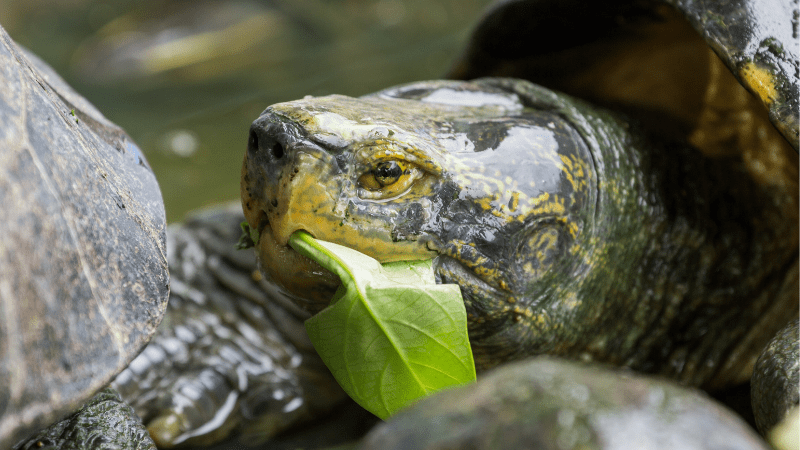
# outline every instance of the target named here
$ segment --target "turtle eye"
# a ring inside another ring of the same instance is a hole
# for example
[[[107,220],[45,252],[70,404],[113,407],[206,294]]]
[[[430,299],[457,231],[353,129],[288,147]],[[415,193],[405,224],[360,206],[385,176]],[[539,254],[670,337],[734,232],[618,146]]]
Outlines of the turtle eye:
[[[390,160],[377,162],[370,170],[359,177],[358,182],[360,189],[360,196],[363,198],[376,199],[384,199],[396,196],[402,193],[409,188],[414,181],[421,177],[422,171],[415,166],[404,161]]]
[[[382,161],[372,170],[372,174],[377,182],[381,187],[385,187],[398,181],[403,174],[404,171],[402,166],[396,161]]]

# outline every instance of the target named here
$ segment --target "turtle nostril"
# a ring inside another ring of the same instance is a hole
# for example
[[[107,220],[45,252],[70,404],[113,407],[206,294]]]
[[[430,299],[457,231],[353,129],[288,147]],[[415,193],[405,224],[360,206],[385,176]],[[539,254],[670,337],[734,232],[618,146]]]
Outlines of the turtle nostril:
[[[280,159],[284,155],[284,151],[283,146],[279,143],[276,142],[272,147],[271,151],[275,159]]]
[[[254,124],[250,131],[248,141],[248,149],[251,153],[255,154],[263,151],[267,151],[267,157],[274,161],[282,158],[285,153],[283,145],[275,140],[277,138],[267,130],[265,134]]]
[[[252,151],[257,151],[258,149],[258,141],[259,143],[258,137],[255,131],[251,129],[248,141],[248,149]]]

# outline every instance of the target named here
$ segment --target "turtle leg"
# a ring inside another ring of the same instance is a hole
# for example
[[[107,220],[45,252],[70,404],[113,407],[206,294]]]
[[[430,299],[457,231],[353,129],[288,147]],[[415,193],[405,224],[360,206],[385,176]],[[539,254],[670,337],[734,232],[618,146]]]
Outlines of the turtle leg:
[[[142,450],[156,450],[155,445],[141,421],[130,406],[122,402],[118,393],[110,388],[105,388],[88,401],[78,410],[61,420],[35,434],[29,439],[14,446],[12,450],[91,450],[95,449]]]
[[[195,446],[213,444],[233,433],[242,435],[241,440],[249,442],[263,441],[292,426],[322,415],[347,397],[311,347],[302,324],[307,315],[259,278],[253,250],[234,250],[241,233],[239,225],[244,219],[239,205],[207,211],[169,229],[168,238],[171,290],[168,312],[151,344],[112,383],[143,419],[150,433],[161,449],[180,444]]]
[[[794,425],[797,426],[796,412],[800,403],[800,342],[798,338],[798,319],[796,319],[779,331],[760,356],[755,365],[751,382],[751,398],[757,427],[761,433],[766,435],[777,425],[786,418],[791,411],[795,411]]]

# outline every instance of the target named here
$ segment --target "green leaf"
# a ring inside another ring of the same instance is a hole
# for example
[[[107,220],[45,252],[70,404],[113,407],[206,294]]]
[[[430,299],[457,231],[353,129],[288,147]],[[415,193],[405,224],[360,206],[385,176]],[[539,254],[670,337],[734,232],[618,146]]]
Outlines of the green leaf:
[[[305,326],[316,350],[344,390],[359,404],[384,420],[398,410],[421,398],[441,389],[474,381],[476,377],[474,362],[467,334],[466,312],[458,285],[436,285],[431,260],[381,264],[373,258],[349,248],[328,242],[316,240],[306,233],[298,230],[291,237],[289,243],[297,251],[340,277],[342,284],[328,307],[305,322]]]
[[[242,234],[238,242],[235,247],[238,250],[248,249],[257,246],[259,241],[260,235],[259,230],[251,228],[247,221],[244,221],[239,225],[242,230]]]

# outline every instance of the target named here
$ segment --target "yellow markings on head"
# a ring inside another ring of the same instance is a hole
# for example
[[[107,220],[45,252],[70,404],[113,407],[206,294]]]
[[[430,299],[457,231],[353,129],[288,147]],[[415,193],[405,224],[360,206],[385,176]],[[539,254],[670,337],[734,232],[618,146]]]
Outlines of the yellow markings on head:
[[[760,67],[751,61],[744,65],[740,70],[739,74],[744,83],[761,99],[764,104],[768,106],[776,100],[777,96],[777,92],[775,87],[773,75],[766,68]]]
[[[573,310],[579,307],[581,303],[578,299],[576,294],[572,291],[570,294],[563,297],[562,303],[566,310]]]
[[[456,166],[452,170],[456,184],[467,187],[469,192],[476,197],[475,202],[483,210],[510,223],[516,221],[525,221],[533,214],[551,214],[560,215],[566,212],[565,200],[562,196],[552,195],[546,192],[532,198],[525,191],[536,186],[535,180],[527,181],[525,185],[521,186],[519,181],[509,176],[497,176],[498,170],[493,174],[485,174],[481,167],[472,167],[465,165],[461,165],[456,162]],[[575,191],[585,191],[590,184],[587,176],[592,172],[585,168],[587,163],[574,156],[570,157],[562,156],[564,164],[556,163],[563,172]]]
[[[558,325],[553,323],[545,312],[536,313],[529,307],[525,308],[515,307],[512,310],[514,314],[514,321],[523,325],[529,328],[533,327],[540,331],[548,329],[554,329]]]
[[[455,250],[458,259],[463,265],[474,273],[477,277],[493,286],[510,293],[510,288],[505,278],[505,274],[496,266],[494,261],[479,253],[476,248],[475,243],[456,240],[451,242]],[[465,250],[465,246],[470,248]],[[472,255],[466,257],[463,255]]]
[[[533,246],[535,249],[535,256],[539,261],[543,261],[547,258],[547,253],[556,249],[559,241],[558,236],[558,231],[552,228],[548,228],[536,236],[536,242]]]
[[[563,164],[560,168],[574,191],[579,192],[588,189],[589,185],[589,178],[591,171],[586,167],[588,163],[574,155],[559,155]]]
[[[488,268],[484,266],[473,267],[474,274],[483,280],[496,283],[500,280],[501,275],[499,271],[493,268]]]
[[[486,179],[487,184],[483,184],[481,191],[485,196],[474,200],[477,205],[483,210],[509,223],[516,221],[524,222],[532,215],[552,215],[561,216],[566,214],[565,198],[558,195],[551,195],[548,191],[533,198],[519,191],[505,188],[503,184],[491,179]],[[500,190],[491,184],[499,184]],[[471,182],[476,185],[477,178]],[[571,231],[577,233],[577,229]]]
[[[305,230],[316,238],[352,247],[382,262],[404,260],[429,259],[434,254],[424,244],[416,241],[394,241],[391,236],[389,226],[384,217],[374,217],[368,214],[360,214],[358,209],[350,209],[351,199],[355,193],[336,177],[327,172],[331,162],[326,158],[320,158],[310,153],[301,153],[297,154],[296,163],[297,172],[285,173],[278,189],[270,197],[275,199],[276,206],[268,210],[267,214],[272,233],[278,245],[285,246],[291,234],[298,229]]]
[[[536,269],[533,265],[532,262],[528,261],[529,262],[525,262],[523,265],[524,272],[530,274],[535,273]]]
[[[455,160],[450,163],[452,174],[457,185],[466,187],[464,192],[473,198],[476,205],[482,210],[507,223],[525,222],[535,215],[565,217],[572,195],[561,195],[548,192],[537,192],[537,180],[526,179],[521,181],[494,170],[489,175],[479,166],[473,167]],[[593,173],[590,169],[591,162],[582,159],[576,155],[548,155],[547,161],[539,162],[548,168],[553,166],[563,175],[557,183],[568,184],[571,190],[579,195],[587,192],[593,184]],[[569,231],[573,237],[578,236],[579,224],[567,223]],[[542,182],[547,186],[547,179]]]
[[[373,138],[361,140],[354,147],[353,151],[357,156],[359,160],[366,164],[377,161],[392,159],[404,161],[418,165],[427,171],[435,175],[441,174],[442,168],[440,159],[436,152],[431,150],[429,143],[423,140],[404,139],[402,135],[400,138]]]
[[[531,200],[529,205],[530,211],[526,215],[530,214],[539,215],[554,215],[561,216],[566,213],[565,202],[564,198],[553,194],[552,199],[550,193],[546,192]]]
[[[268,110],[280,116],[300,124],[311,136],[332,137],[343,145],[352,146],[364,143],[369,146],[381,146],[389,142],[408,155],[414,155],[422,161],[434,165],[434,174],[441,173],[441,166],[447,152],[440,144],[433,131],[441,128],[437,120],[447,120],[448,116],[461,117],[466,113],[463,107],[429,104],[413,100],[391,99],[375,97],[361,98],[353,98],[339,95],[323,96],[272,105]],[[488,111],[479,108],[474,110],[475,114],[484,114]]]
[[[559,155],[562,162],[564,166],[567,170],[564,172],[568,173],[572,172],[574,168],[574,165],[571,158],[570,158],[565,155],[561,154],[562,155]]]
[[[519,200],[521,195],[525,195],[518,192],[512,192],[511,195],[511,199],[508,205],[509,210],[512,212],[516,212],[519,205]]]
[[[567,221],[566,225],[570,234],[573,239],[577,239],[579,231],[580,231],[579,224],[574,221]],[[575,249],[573,250],[573,254],[579,247],[581,247],[576,245]]]

